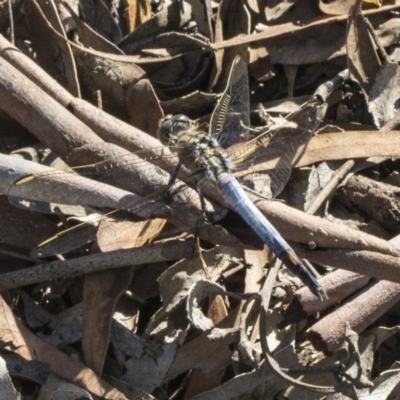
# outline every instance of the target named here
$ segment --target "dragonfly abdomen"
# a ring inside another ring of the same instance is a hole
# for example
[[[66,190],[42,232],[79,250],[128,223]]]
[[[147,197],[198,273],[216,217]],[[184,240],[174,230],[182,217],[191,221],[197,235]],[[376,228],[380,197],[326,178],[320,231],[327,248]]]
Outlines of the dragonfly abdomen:
[[[283,263],[292,272],[299,277],[306,286],[315,294],[320,297],[324,295],[324,291],[315,277],[314,278],[286,241],[251,201],[246,194],[237,180],[231,175],[227,173],[221,173],[217,179],[217,184],[225,202],[241,216],[260,238]]]

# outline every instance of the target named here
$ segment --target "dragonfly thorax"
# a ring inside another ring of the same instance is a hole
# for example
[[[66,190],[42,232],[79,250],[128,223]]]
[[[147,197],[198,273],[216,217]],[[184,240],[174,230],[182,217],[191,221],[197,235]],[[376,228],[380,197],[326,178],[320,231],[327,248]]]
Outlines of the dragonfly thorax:
[[[222,172],[228,172],[233,169],[233,164],[221,147],[219,146],[218,142],[215,138],[200,130],[195,129],[189,130],[179,137],[177,141],[176,151],[182,164],[188,167],[191,171],[196,172],[203,173],[206,179],[210,179],[215,180]]]
[[[161,123],[158,132],[159,140],[173,151],[177,153],[181,163],[194,172],[202,173],[206,178],[215,180],[222,172],[228,172],[234,168],[233,164],[221,147],[215,137],[199,129],[197,125],[187,117],[183,115],[167,116]]]

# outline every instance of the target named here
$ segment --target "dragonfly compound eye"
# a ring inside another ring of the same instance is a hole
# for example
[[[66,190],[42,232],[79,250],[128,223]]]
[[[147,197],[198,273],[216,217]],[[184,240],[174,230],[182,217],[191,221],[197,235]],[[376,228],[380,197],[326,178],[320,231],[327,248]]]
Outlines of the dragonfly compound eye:
[[[161,120],[159,128],[157,133],[158,137],[162,144],[166,145],[170,145],[175,136],[181,132],[190,129],[192,125],[192,121],[186,116],[182,114],[179,114],[174,116],[167,116],[162,120]]]
[[[192,122],[187,116],[182,114],[177,114],[179,115],[176,115],[171,118],[172,126],[172,132],[176,134],[182,131],[187,130],[192,126]]]
[[[172,128],[172,116],[166,116],[162,121],[161,119],[160,124],[157,132],[157,136],[160,141],[163,145],[168,145],[170,141],[170,137]]]

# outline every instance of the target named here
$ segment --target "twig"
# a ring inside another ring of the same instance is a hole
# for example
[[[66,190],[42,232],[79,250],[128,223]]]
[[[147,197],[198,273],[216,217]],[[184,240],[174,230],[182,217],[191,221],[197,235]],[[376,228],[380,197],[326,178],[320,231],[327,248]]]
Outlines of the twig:
[[[338,169],[334,173],[329,181],[313,200],[313,203],[308,206],[305,212],[309,214],[314,214],[319,209],[322,204],[333,192],[336,188],[339,183],[350,171],[356,164],[354,160],[348,160]]]
[[[296,292],[292,301],[284,314],[284,321],[278,326],[281,328],[293,323],[297,323],[309,315],[313,315],[339,302],[361,288],[368,284],[371,278],[361,274],[340,269],[338,269],[319,279],[321,285],[327,293],[327,299],[316,299],[307,287],[303,287]]]
[[[193,252],[194,241],[172,241],[162,244],[158,244],[131,249],[108,252],[103,254],[95,254],[64,261],[56,261],[31,267],[32,268],[5,273],[0,275],[0,290],[4,290],[37,283],[52,279],[57,279],[70,277],[108,269],[132,265],[137,265],[155,262],[172,260],[190,257]]]
[[[9,26],[10,36],[10,40],[12,44],[15,44],[15,38],[14,21],[12,5],[12,0],[7,0],[9,17]]]
[[[396,229],[400,221],[400,204],[399,197],[400,191],[398,187],[382,182],[378,182],[367,177],[356,175],[358,176],[352,176],[338,192],[338,196],[342,204],[350,208],[354,208],[360,210],[371,219],[376,221],[385,228],[390,229]]]
[[[261,300],[260,323],[260,340],[266,363],[269,368],[273,373],[286,381],[296,387],[314,392],[327,394],[335,392],[335,388],[330,386],[317,386],[302,382],[286,374],[274,359],[269,349],[267,338],[268,308],[273,286],[275,282],[281,264],[280,262],[276,262],[273,267],[269,269],[266,280],[260,294]]]
[[[359,295],[319,321],[308,331],[307,336],[316,349],[332,352],[338,350],[344,341],[345,329],[347,321],[353,330],[360,333],[400,300],[400,284],[387,281],[379,281],[370,285]]]
[[[203,271],[206,278],[206,279],[211,280],[212,280],[211,277],[206,261],[205,261],[203,256],[202,251],[200,244],[200,239],[197,235],[196,237],[195,240],[195,244],[197,255],[198,253],[199,260],[202,266]]]
[[[333,267],[345,269],[349,271],[355,272],[379,279],[384,279],[400,283],[400,273],[399,258],[396,256],[392,256],[376,252],[366,251],[359,251],[344,249],[311,250],[307,250],[304,246],[300,246],[291,242],[293,248],[300,257],[322,265],[329,265]]]

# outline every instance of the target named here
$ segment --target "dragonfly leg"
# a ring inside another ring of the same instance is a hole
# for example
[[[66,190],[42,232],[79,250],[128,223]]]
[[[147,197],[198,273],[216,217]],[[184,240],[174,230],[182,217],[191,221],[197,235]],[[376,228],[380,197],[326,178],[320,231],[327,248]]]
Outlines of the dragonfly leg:
[[[182,164],[180,163],[178,163],[173,173],[170,178],[169,183],[168,181],[168,186],[172,186],[175,182],[181,169]]]
[[[210,221],[209,214],[213,214],[212,213],[207,211],[206,206],[206,204],[204,196],[199,184],[199,183],[196,179],[195,189],[199,197],[201,208],[202,211],[205,217]]]
[[[207,208],[205,198],[198,181],[197,180],[194,186],[195,189],[198,194],[202,211],[204,216],[209,222],[214,223],[218,221],[223,218],[226,214],[227,210],[226,208],[217,204],[213,203],[214,210],[210,212]]]

